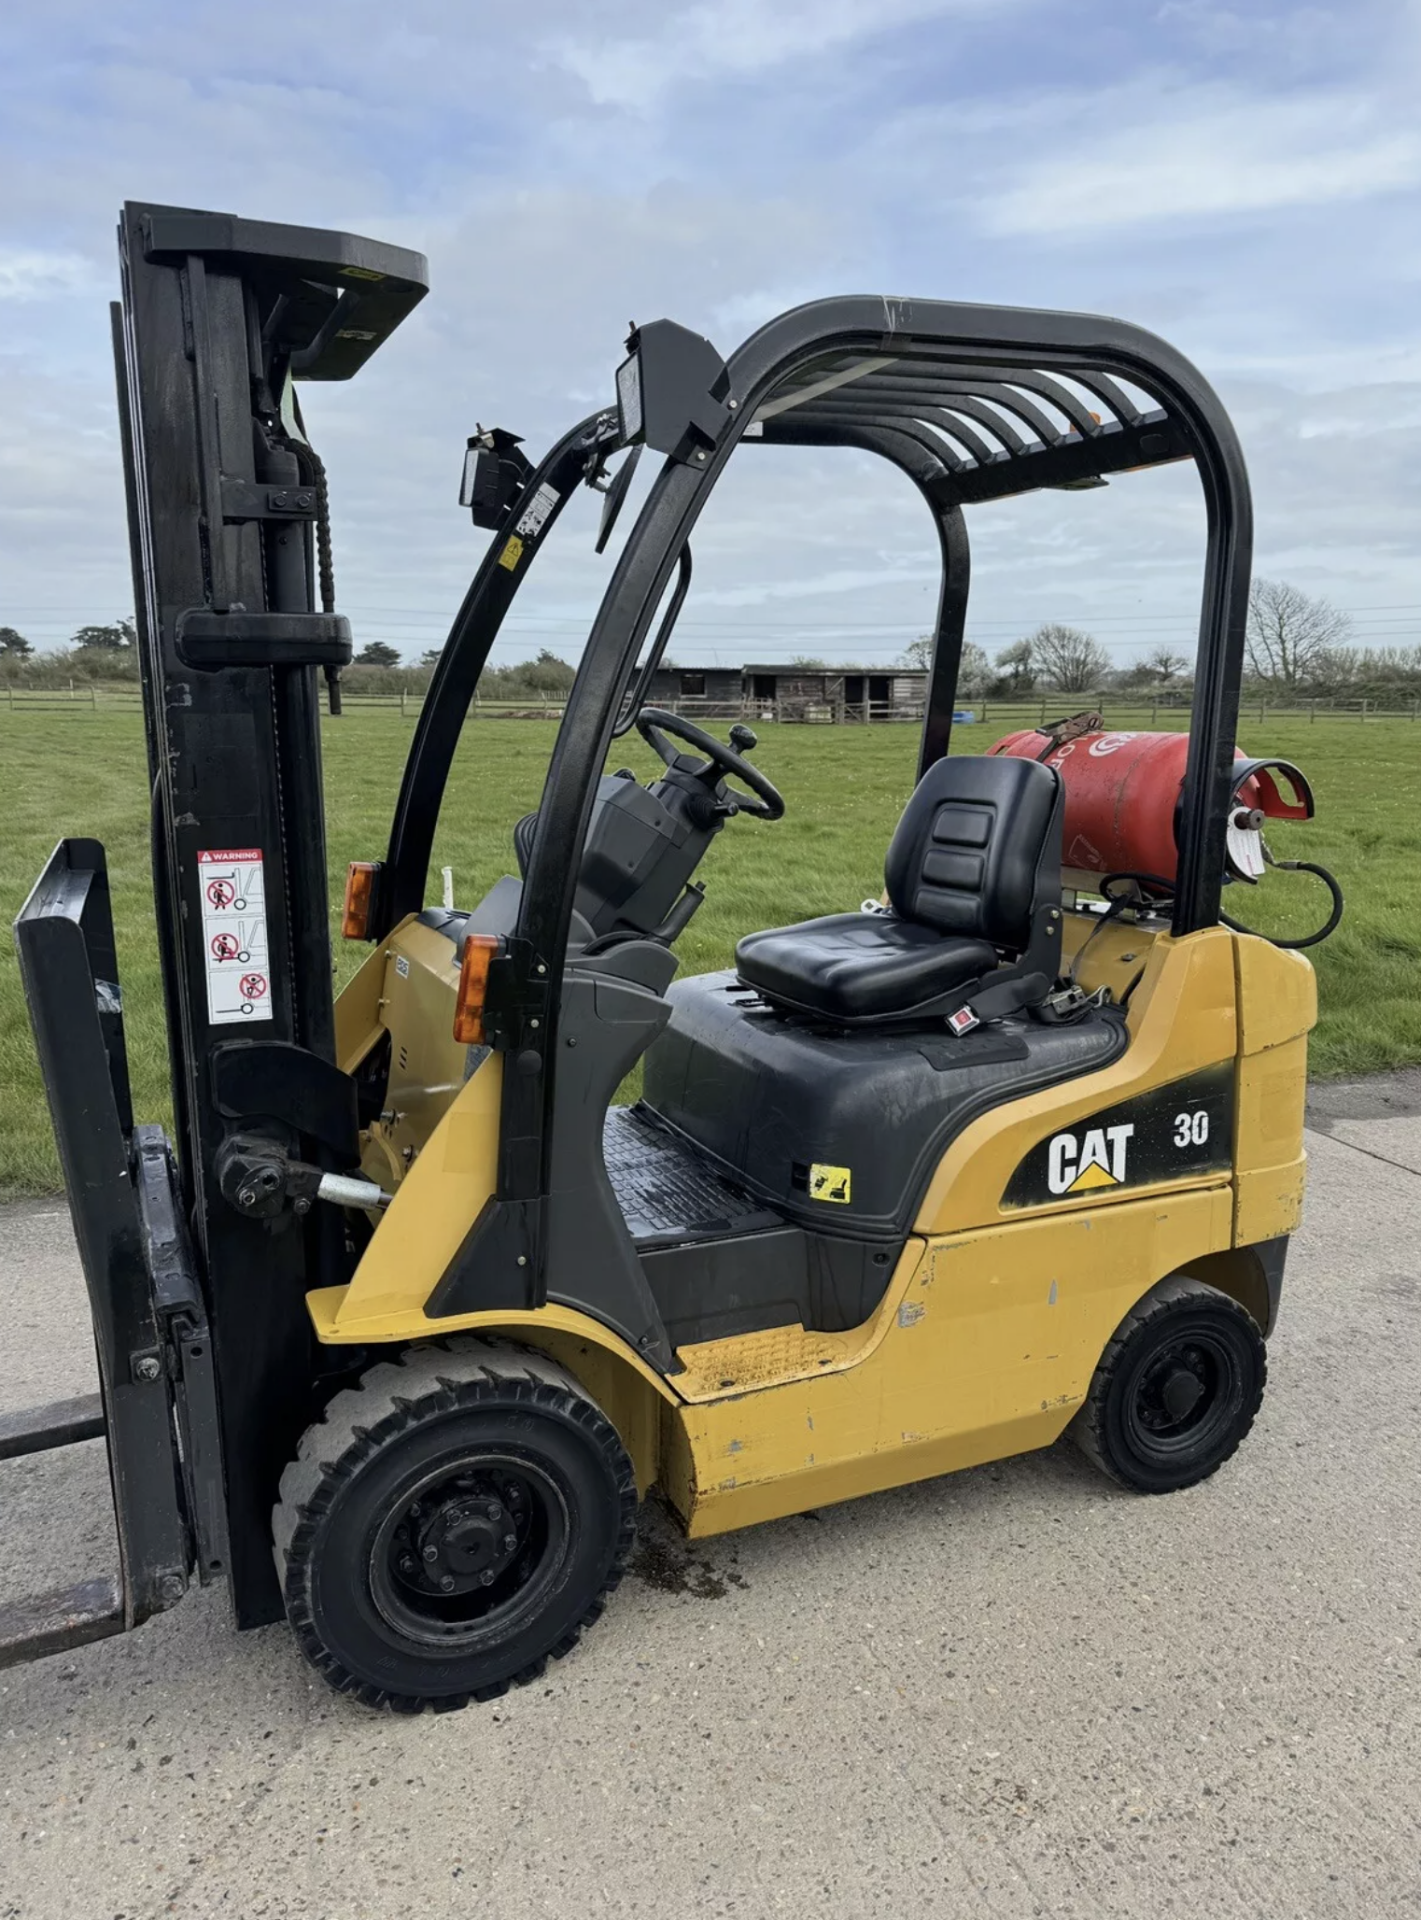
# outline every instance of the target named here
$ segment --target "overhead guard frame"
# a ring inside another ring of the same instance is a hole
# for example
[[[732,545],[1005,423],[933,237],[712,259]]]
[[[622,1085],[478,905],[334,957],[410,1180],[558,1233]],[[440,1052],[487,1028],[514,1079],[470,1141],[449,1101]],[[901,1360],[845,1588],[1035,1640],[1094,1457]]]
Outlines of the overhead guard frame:
[[[583,843],[595,788],[625,688],[679,554],[728,458],[759,414],[763,439],[797,437],[785,418],[804,405],[799,434],[820,444],[864,445],[863,432],[898,435],[938,463],[927,484],[948,506],[1087,478],[1107,467],[1152,465],[1192,455],[1200,475],[1208,525],[1193,714],[1180,824],[1180,859],[1173,927],[1181,936],[1218,922],[1227,808],[1240,687],[1252,541],[1251,497],[1242,451],[1230,420],[1212,387],[1183,355],[1147,330],[1100,316],[859,296],[810,303],[772,320],[729,358],[725,422],[711,446],[667,460],[624,547],[593,624],[551,760],[524,884],[517,937],[530,964],[547,970],[539,1068],[505,1079],[499,1198],[526,1209],[536,1249],[536,1213],[547,1195],[547,1149],[553,1111],[559,989]],[[958,455],[985,420],[951,403],[971,398],[992,411],[992,386],[1020,389],[1012,414],[1031,425],[1026,408],[1047,400],[1071,425],[1053,444],[996,433],[997,449]],[[846,356],[883,361],[862,377],[860,394],[845,397],[852,380],[798,396]],[[1118,381],[1140,388],[1160,405],[1157,417],[1135,408]],[[1108,422],[1061,383],[1061,377],[1101,398]],[[930,714],[929,726],[945,751],[951,714]],[[525,1146],[531,1138],[544,1145],[536,1171]],[[945,678],[933,672],[932,691],[940,696]],[[542,1297],[535,1264],[530,1296]]]

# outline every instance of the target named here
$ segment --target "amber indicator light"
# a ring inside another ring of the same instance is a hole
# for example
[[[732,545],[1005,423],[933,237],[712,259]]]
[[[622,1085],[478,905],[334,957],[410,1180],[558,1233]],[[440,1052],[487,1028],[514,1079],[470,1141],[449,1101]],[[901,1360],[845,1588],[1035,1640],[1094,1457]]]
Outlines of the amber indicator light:
[[[369,928],[374,896],[375,879],[381,867],[379,862],[353,862],[348,869],[342,926],[342,937],[351,940],[366,940],[370,938]]]
[[[453,1028],[454,1040],[465,1045],[480,1045],[485,1043],[484,1013],[491,965],[504,944],[498,936],[472,934],[465,938]]]

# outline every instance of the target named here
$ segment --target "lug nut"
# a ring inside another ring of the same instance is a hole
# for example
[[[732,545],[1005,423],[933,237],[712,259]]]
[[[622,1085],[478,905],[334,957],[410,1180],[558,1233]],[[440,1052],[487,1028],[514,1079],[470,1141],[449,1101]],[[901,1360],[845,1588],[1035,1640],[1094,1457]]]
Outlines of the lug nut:
[[[517,1539],[516,1534],[510,1533],[503,1537],[503,1547],[505,1551],[510,1553],[514,1551],[517,1545]]]
[[[495,1576],[493,1569],[487,1569],[480,1576],[481,1584],[486,1587],[493,1583]]]
[[[436,1561],[438,1557],[438,1551],[437,1547],[431,1544],[426,1546],[423,1550],[423,1558],[426,1563],[432,1563]]]
[[[402,1556],[399,1563],[401,1571],[407,1574],[412,1574],[418,1571],[418,1563],[412,1555],[407,1554]]]
[[[442,1591],[449,1592],[453,1590],[455,1586],[455,1581],[453,1576],[447,1574],[442,1576],[439,1583]]]
[[[487,1510],[487,1517],[491,1520],[497,1521],[502,1516],[502,1508],[499,1502],[495,1501],[491,1501],[488,1505]]]

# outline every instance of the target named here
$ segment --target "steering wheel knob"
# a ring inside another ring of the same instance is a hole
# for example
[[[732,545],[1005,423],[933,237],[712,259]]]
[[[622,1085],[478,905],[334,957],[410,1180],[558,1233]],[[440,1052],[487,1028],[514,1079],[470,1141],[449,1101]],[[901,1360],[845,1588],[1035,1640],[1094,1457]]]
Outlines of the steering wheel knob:
[[[751,729],[738,725],[729,736],[734,744],[728,745],[695,724],[667,710],[645,705],[637,714],[635,723],[641,736],[669,768],[678,768],[683,760],[671,743],[676,740],[706,756],[706,764],[695,777],[709,786],[729,777],[749,789],[749,797],[736,795],[734,811],[769,820],[780,819],[784,812],[784,798],[760,769],[744,758],[740,749],[745,735],[752,746],[756,739]]]
[[[746,753],[754,749],[758,744],[758,736],[750,727],[742,723],[737,723],[731,727],[728,737],[730,746],[739,753]]]

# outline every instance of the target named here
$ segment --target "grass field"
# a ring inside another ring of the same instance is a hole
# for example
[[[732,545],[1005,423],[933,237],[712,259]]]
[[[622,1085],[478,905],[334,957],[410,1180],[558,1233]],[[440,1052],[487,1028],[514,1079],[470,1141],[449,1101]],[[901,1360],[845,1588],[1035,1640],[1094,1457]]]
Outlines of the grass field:
[[[0,707],[0,763],[5,769],[5,825],[0,837],[0,1197],[56,1191],[58,1170],[8,928],[56,839],[75,832],[99,837],[107,849],[113,888],[135,1106],[139,1118],[162,1119],[168,1107],[162,1014],[148,872],[146,776],[141,721],[135,712],[7,713]],[[1348,898],[1347,918],[1333,939],[1315,952],[1323,1009],[1311,1052],[1314,1073],[1361,1073],[1421,1059],[1421,727],[1399,718],[1371,723],[1286,720],[1241,729],[1245,748],[1295,758],[1314,780],[1320,818],[1309,827],[1281,827],[1269,836],[1277,853],[1319,860],[1338,875]],[[732,820],[701,869],[709,897],[677,948],[687,973],[727,965],[740,933],[852,906],[880,890],[883,851],[912,781],[916,728],[763,727],[757,759],[785,793],[789,811],[779,824]],[[545,723],[489,720],[467,727],[444,808],[430,893],[438,898],[438,865],[453,865],[458,901],[469,905],[510,866],[512,823],[537,802],[554,728]],[[392,711],[354,714],[325,727],[330,872],[338,896],[348,860],[381,856],[411,725]],[[1321,887],[1303,876],[1270,875],[1268,899],[1229,890],[1231,912],[1266,931],[1303,930],[1326,912]],[[997,732],[959,729],[957,747],[980,751]],[[622,743],[627,763],[649,772],[651,758],[636,740]],[[338,971],[350,972],[364,952],[336,942]]]

